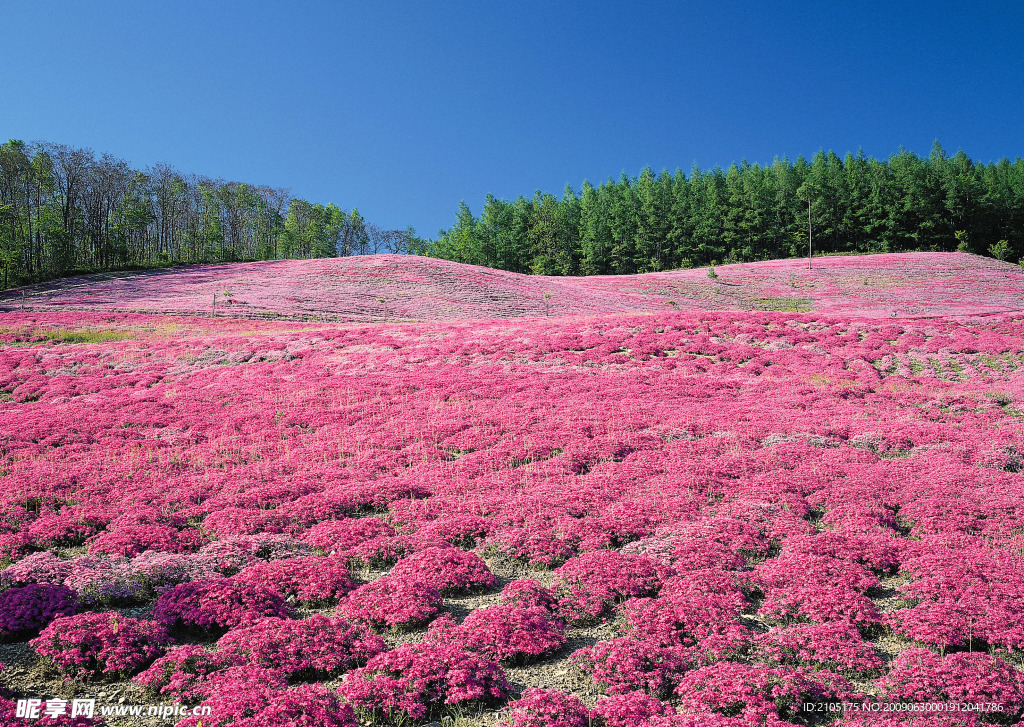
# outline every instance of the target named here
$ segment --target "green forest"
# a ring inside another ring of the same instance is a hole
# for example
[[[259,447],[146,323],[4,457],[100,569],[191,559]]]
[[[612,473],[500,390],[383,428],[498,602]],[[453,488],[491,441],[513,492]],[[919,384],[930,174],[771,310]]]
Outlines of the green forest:
[[[14,139],[0,146],[0,283],[5,287],[85,272],[198,263],[325,257],[407,251],[414,231],[385,230],[364,219],[354,207],[349,213],[333,204],[323,205],[292,197],[289,190],[182,174],[166,163],[140,171],[113,156],[53,143],[28,144]]]
[[[462,201],[453,226],[429,241],[417,238],[413,229],[385,231],[357,212],[292,197],[289,190],[185,174],[164,163],[140,171],[113,156],[59,144],[10,141],[0,146],[0,280],[4,287],[85,272],[198,263],[327,257],[383,253],[413,253],[528,274],[561,275],[626,274],[807,255],[809,233],[815,254],[961,250],[1015,262],[1024,257],[1024,160],[975,163],[962,150],[949,157],[937,141],[926,159],[903,149],[886,160],[820,151],[809,161],[776,158],[769,167],[743,162],[721,169],[653,173],[648,166],[635,178],[610,179],[596,187],[585,180],[579,193],[567,185],[561,198],[542,192],[510,201],[488,195],[479,218]]]
[[[521,196],[512,202],[489,195],[478,219],[463,201],[454,226],[417,249],[422,254],[517,272],[551,275],[628,274],[738,262],[807,256],[809,232],[815,254],[960,250],[1017,262],[1024,254],[1024,160],[975,163],[962,150],[949,157],[937,141],[926,159],[903,149],[883,162],[860,153],[840,156],[820,151],[809,162],[799,156],[795,162],[776,158],[769,167],[745,162],[721,169],[653,173],[646,167],[638,177],[605,182],[596,187],[585,181],[579,194],[567,185],[561,198],[537,191],[531,200]]]

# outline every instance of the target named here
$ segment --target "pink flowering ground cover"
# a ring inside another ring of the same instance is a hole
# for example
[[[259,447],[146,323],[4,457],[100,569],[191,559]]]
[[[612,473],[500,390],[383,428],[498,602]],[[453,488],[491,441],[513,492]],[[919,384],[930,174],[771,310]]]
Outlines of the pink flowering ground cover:
[[[1015,270],[958,254],[824,259],[813,274],[789,262],[718,268],[724,280],[760,298],[810,298],[806,312],[756,310],[732,287],[719,311],[683,280],[698,271],[588,282],[531,279],[529,285],[565,284],[553,294],[551,318],[523,306],[409,296],[400,316],[436,322],[379,324],[358,296],[346,299],[356,323],[40,309],[0,313],[0,600],[6,644],[32,667],[0,671],[0,685],[20,699],[69,678],[130,684],[154,697],[221,704],[223,723],[268,724],[306,714],[326,725],[370,717],[419,724],[476,708],[528,724],[631,725],[942,724],[933,720],[805,713],[802,700],[981,700],[1003,704],[1004,712],[946,715],[948,724],[1010,724],[1020,719],[1024,642],[1024,325]],[[310,315],[330,293],[317,276],[331,277],[341,294],[353,285],[472,290],[489,276],[450,264],[428,271],[423,260],[376,261],[287,263],[311,276],[307,297],[280,313]],[[702,310],[643,305],[692,291]],[[184,284],[166,309],[200,313]],[[258,304],[270,307],[296,279],[283,276]],[[116,282],[127,287],[173,280],[154,276]],[[242,268],[207,271],[219,286]],[[149,309],[150,290],[136,290],[137,310]]]
[[[650,312],[673,310],[811,310],[832,314],[852,311],[874,317],[991,313],[1024,309],[1024,272],[1013,265],[962,253],[901,253],[817,258],[811,270],[803,259],[716,266],[717,280],[707,278],[707,268],[632,275],[573,277],[550,277],[525,275],[436,259],[394,255],[357,256],[335,259],[256,262],[232,265],[208,265],[139,273],[114,273],[61,280],[28,288],[27,305],[33,310],[150,313],[192,315],[212,313],[213,294],[218,294],[217,315],[250,318],[326,318],[342,321],[383,321],[385,298],[391,320],[455,320]],[[0,305],[20,310],[20,291],[0,292]]]

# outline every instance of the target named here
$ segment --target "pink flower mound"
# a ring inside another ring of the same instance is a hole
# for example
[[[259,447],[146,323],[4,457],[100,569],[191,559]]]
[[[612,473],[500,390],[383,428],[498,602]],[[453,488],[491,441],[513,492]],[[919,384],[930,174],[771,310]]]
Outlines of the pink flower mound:
[[[454,516],[443,517],[424,525],[418,532],[422,534],[439,538],[458,548],[469,549],[475,548],[479,542],[487,536],[491,529],[492,525],[486,518],[472,515],[452,515]]]
[[[510,558],[526,563],[553,567],[564,562],[576,552],[575,548],[561,535],[552,530],[547,523],[527,523],[523,525],[499,528],[485,542]]]
[[[228,507],[206,515],[202,524],[204,531],[219,539],[231,538],[236,536],[262,533],[269,534],[281,534],[291,525],[291,518],[276,510],[256,510],[244,508]]]
[[[456,550],[439,538],[417,534],[411,535],[400,534],[389,536],[378,536],[354,545],[347,553],[348,557],[355,563],[361,563],[371,568],[389,568],[402,559],[427,549],[436,548]],[[341,550],[332,552],[337,558],[347,555]]]
[[[655,560],[641,555],[626,555],[613,551],[597,551],[584,554],[569,561],[554,571],[560,581],[552,588],[557,600],[557,613],[569,622],[578,623],[592,620],[605,613],[613,603],[630,597],[650,595],[657,591],[668,574],[667,569]]]
[[[208,699],[222,693],[242,686],[256,684],[276,689],[283,689],[288,687],[287,675],[279,669],[268,669],[248,663],[228,665],[223,669],[208,674],[199,679],[193,691],[195,695],[194,699]]]
[[[493,660],[514,663],[522,663],[557,650],[565,644],[564,625],[543,608],[535,607],[525,608],[509,605],[498,605],[472,611],[461,624],[456,626],[447,616],[435,621],[428,631],[428,638],[452,643],[482,654]]]
[[[434,588],[444,594],[486,589],[495,585],[496,579],[485,563],[478,555],[451,547],[432,547],[414,554],[398,562],[390,572],[391,577],[418,581]]]
[[[903,570],[917,579],[897,588],[900,595],[916,605],[887,615],[886,622],[895,631],[911,639],[941,647],[956,646],[975,648],[981,643],[1024,649],[1024,602],[1020,590],[1024,558],[1018,554],[986,547],[980,538],[964,537],[946,542],[943,538],[927,538],[907,546]]]
[[[58,512],[40,516],[29,525],[27,533],[35,545],[42,548],[63,547],[71,547],[83,544],[87,538],[101,531],[114,519],[114,514],[105,508],[84,505],[65,507]]]
[[[157,598],[152,617],[169,628],[196,628],[206,630],[236,627],[241,624],[251,623],[263,617],[272,616],[286,618],[290,615],[283,599],[278,595],[262,587],[222,578],[180,584]]]
[[[36,633],[57,617],[73,615],[77,610],[77,599],[74,591],[66,587],[46,584],[31,584],[0,592],[0,638],[7,638]]]
[[[171,642],[165,628],[157,623],[122,616],[115,612],[87,613],[56,618],[30,644],[40,656],[51,659],[54,665],[70,678],[87,678],[108,675],[124,678],[139,671],[163,653],[165,646]]]
[[[241,658],[236,654],[214,651],[209,651],[198,645],[183,645],[171,649],[165,654],[157,659],[145,670],[133,677],[132,681],[144,687],[151,697],[164,697],[190,701],[205,699],[209,694],[202,686],[205,678],[212,674],[241,663]]]
[[[235,580],[260,586],[276,593],[285,599],[293,597],[297,601],[308,606],[324,606],[333,603],[355,588],[346,565],[336,558],[325,556],[308,556],[254,564],[247,567],[235,576]]]
[[[314,548],[287,535],[273,534],[253,534],[234,536],[207,544],[197,552],[205,558],[212,558],[216,569],[225,575],[233,575],[246,566],[258,560],[268,561],[287,558],[305,556],[314,554]]]
[[[784,624],[810,621],[820,623],[832,621],[845,621],[862,628],[869,628],[881,622],[880,614],[872,601],[862,594],[844,587],[818,586],[805,586],[771,590],[766,597],[759,612],[761,616]]]
[[[304,542],[344,557],[350,557],[353,547],[367,540],[381,536],[391,536],[395,534],[394,528],[379,518],[365,517],[320,522],[307,530],[301,537]]]
[[[640,642],[671,648],[676,656],[686,654],[686,661],[701,664],[732,657],[744,649],[750,636],[749,631],[736,620],[746,606],[746,601],[731,577],[724,572],[710,571],[683,577],[672,578],[666,581],[659,598],[637,598],[624,603],[618,607],[622,630]]]
[[[262,619],[249,626],[235,628],[220,638],[217,645],[223,652],[243,656],[256,666],[281,670],[290,677],[308,680],[324,678],[347,670],[384,651],[384,642],[364,625],[316,614],[302,620],[288,620],[274,617]]]
[[[151,595],[150,585],[144,576],[135,571],[131,560],[121,556],[83,556],[73,562],[71,574],[65,579],[64,584],[77,592],[80,602],[87,605],[99,604],[110,605],[123,605],[137,603],[148,599]]]
[[[869,643],[865,642],[857,628],[848,622],[837,621],[820,624],[797,625],[786,629],[773,628],[767,633],[754,636],[754,643],[758,652],[769,664],[799,667],[814,667],[842,673],[875,673],[883,667],[883,662]]]
[[[50,551],[35,552],[10,565],[0,573],[0,587],[22,586],[37,583],[43,584],[60,585],[71,573],[74,566],[73,561],[63,559]]]
[[[232,576],[257,560],[254,553],[254,549],[249,542],[236,542],[232,540],[224,540],[222,541],[215,541],[203,546],[197,554],[217,572],[225,576]]]
[[[715,712],[703,712],[695,713],[684,713],[664,715],[654,715],[647,720],[643,727],[752,727],[752,723],[743,719],[731,717],[727,717]],[[754,723],[759,726],[763,723]]]
[[[490,702],[506,698],[509,688],[503,671],[498,664],[482,656],[450,644],[421,643],[404,645],[374,657],[364,667],[348,672],[337,692],[358,709],[363,709],[390,719],[405,715],[415,720],[425,717],[436,707],[477,702]]]
[[[748,558],[759,557],[767,552],[769,543],[755,526],[729,517],[713,517],[676,525],[663,529],[653,536],[625,546],[622,553],[645,553],[665,563],[672,563],[678,572],[711,569],[738,569],[744,566]]]
[[[339,604],[337,612],[350,619],[365,622],[377,628],[412,628],[428,622],[439,612],[443,604],[442,596],[437,589],[414,580],[393,578],[390,574],[362,586],[348,594]]]
[[[647,727],[651,717],[674,714],[674,710],[657,699],[642,691],[634,691],[616,695],[606,696],[599,699],[592,711],[593,715],[603,720],[605,727]]]
[[[541,607],[548,611],[554,611],[557,606],[557,602],[551,591],[536,580],[527,578],[509,582],[502,590],[500,594],[500,604],[505,605],[514,605],[522,608]]]
[[[8,533],[0,532],[0,562],[6,561],[11,562],[16,561],[26,556],[30,553],[32,544],[28,535],[24,532],[14,533]]]
[[[883,535],[861,535],[826,532],[810,536],[795,536],[787,540],[783,549],[783,555],[817,555],[858,563],[876,572],[894,572],[900,563],[899,548],[899,541],[894,537]]]
[[[210,707],[210,714],[205,716],[189,716],[177,723],[176,727],[296,727],[359,727],[352,707],[340,701],[332,691],[321,685],[301,685],[293,689],[279,689],[250,682],[240,681],[222,687],[201,704]]]
[[[594,681],[608,694],[623,694],[637,690],[642,690],[659,697],[668,696],[682,673],[692,665],[686,649],[673,646],[662,646],[637,639],[630,635],[599,642],[593,646],[577,650],[570,655],[570,660],[583,671],[591,675]]]
[[[524,691],[521,698],[509,703],[506,710],[505,724],[509,727],[592,727],[592,712],[576,697],[555,689],[528,688]]]
[[[746,564],[746,558],[725,544],[712,540],[698,540],[674,538],[670,541],[671,550],[667,560],[671,563],[677,572],[697,571],[708,569],[737,570],[744,568]]]
[[[774,589],[786,589],[791,587],[808,585],[841,586],[848,589],[862,592],[880,585],[880,579],[863,566],[853,562],[824,555],[810,554],[789,554],[784,551],[778,558],[769,559],[759,565],[751,576],[751,581],[764,592]]]
[[[148,551],[131,559],[130,569],[157,593],[161,594],[170,588],[181,583],[219,577],[216,567],[217,558],[211,556],[189,553],[171,553]]]
[[[807,672],[784,667],[775,668],[757,664],[751,665],[734,662],[723,662],[688,673],[680,681],[674,692],[681,699],[681,710],[698,712],[713,711],[728,717],[739,717],[748,724],[771,726],[799,722],[803,719],[802,704],[806,702],[855,701],[855,696],[850,686],[842,677],[826,672]]]
[[[943,657],[923,648],[912,647],[905,650],[897,657],[889,673],[875,682],[891,700],[900,701],[952,702],[973,704],[996,703],[1003,705],[1001,712],[980,713],[979,718],[1005,724],[1016,724],[1024,715],[1024,675],[1002,660],[985,653],[952,653]]]
[[[194,551],[200,547],[204,542],[199,533],[194,530],[180,531],[172,526],[151,524],[152,525],[123,525],[112,531],[104,532],[89,539],[89,552],[93,554],[107,554],[131,557],[148,550],[173,553]]]

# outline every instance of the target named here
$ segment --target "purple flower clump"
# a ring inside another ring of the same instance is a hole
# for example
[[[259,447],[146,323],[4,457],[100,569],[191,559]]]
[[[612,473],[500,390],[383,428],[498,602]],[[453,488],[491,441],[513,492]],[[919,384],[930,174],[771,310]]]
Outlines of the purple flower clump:
[[[37,632],[59,616],[72,616],[77,610],[77,596],[73,590],[63,586],[44,584],[31,584],[0,592],[0,638],[7,638]]]

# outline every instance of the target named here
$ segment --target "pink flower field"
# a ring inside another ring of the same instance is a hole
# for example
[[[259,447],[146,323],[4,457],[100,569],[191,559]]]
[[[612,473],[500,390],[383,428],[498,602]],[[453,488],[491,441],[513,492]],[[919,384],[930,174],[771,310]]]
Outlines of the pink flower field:
[[[1024,270],[968,255],[935,253],[822,259],[722,266],[716,282],[697,270],[608,278],[539,278],[399,256],[237,265],[57,282],[25,299],[8,292],[0,321],[0,725],[100,724],[101,717],[18,717],[19,699],[206,705],[202,726],[497,724],[519,727],[711,727],[1013,725],[1024,713]],[[161,718],[110,717],[107,724],[167,725]],[[227,290],[235,301],[209,316],[213,293]]]
[[[691,310],[758,310],[847,314],[869,317],[922,317],[1024,311],[1024,270],[1017,266],[963,253],[905,253],[816,258],[810,270],[806,260],[785,260],[718,266],[716,279],[708,279],[707,268],[635,275],[575,277],[531,276],[429,258],[393,255],[356,256],[337,259],[269,261],[242,264],[197,266],[138,273],[110,273],[66,279],[0,294],[0,310],[75,311],[208,315],[213,311],[214,295],[219,316],[256,319],[305,319],[351,322],[383,321],[386,312],[391,321],[443,321]]]

